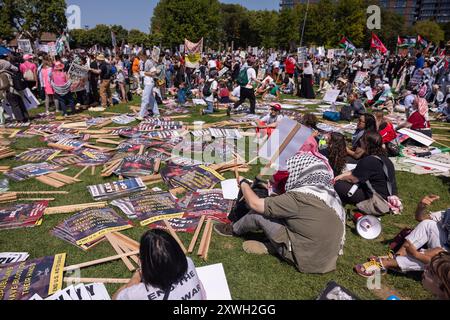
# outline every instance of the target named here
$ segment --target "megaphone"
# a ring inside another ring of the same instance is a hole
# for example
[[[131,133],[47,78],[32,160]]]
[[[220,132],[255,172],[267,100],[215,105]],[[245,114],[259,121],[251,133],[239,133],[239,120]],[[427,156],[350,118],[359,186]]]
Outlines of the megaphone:
[[[372,240],[376,238],[381,234],[382,230],[381,222],[375,217],[373,216],[367,215],[355,214],[354,219],[355,217],[356,223],[356,230],[359,235],[363,238],[368,240]]]

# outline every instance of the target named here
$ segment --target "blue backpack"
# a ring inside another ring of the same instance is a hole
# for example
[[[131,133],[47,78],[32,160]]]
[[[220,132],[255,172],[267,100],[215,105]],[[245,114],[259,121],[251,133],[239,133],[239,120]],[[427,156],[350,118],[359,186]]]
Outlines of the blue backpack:
[[[323,114],[323,119],[331,121],[336,122],[340,121],[340,113],[338,112],[329,111],[325,111]]]

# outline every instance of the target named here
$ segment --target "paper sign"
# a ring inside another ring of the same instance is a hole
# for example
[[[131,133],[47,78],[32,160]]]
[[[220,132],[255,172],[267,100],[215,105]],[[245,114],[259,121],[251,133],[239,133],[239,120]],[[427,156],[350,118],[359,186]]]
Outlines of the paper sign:
[[[39,104],[39,102],[29,88],[27,88],[22,92],[24,92],[24,96],[23,94],[22,99],[27,110],[29,110],[37,108]]]
[[[432,145],[434,142],[435,141],[431,138],[417,131],[405,128],[398,131],[399,133],[404,134],[408,136],[412,139],[419,142],[420,143],[425,145],[428,146]]]
[[[21,51],[25,54],[32,54],[33,52],[33,51],[30,40],[28,39],[18,39],[18,46]]]
[[[85,287],[91,297],[91,300],[111,300],[111,299],[108,293],[104,284],[102,283],[95,283],[91,284],[85,285]]]
[[[330,103],[335,103],[340,93],[340,90],[337,90],[331,89],[327,91],[326,91],[325,95],[323,99],[323,101]]]
[[[221,185],[224,199],[231,200],[236,200],[238,196],[239,192],[239,187],[236,179],[231,179],[227,180],[221,181]]]
[[[232,300],[231,295],[225,274],[224,269],[222,263],[198,268],[196,270],[199,278],[202,283],[204,289],[206,293],[207,300]]]

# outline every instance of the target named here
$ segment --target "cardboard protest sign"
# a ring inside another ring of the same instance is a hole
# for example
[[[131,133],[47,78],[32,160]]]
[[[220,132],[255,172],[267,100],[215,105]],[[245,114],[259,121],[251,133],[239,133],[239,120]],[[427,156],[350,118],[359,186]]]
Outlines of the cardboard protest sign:
[[[41,297],[46,297],[53,294],[61,289],[63,280],[63,271],[66,253],[62,253],[54,256],[49,256],[28,261],[10,264],[0,267],[0,279],[2,279],[2,290],[0,290],[0,300],[27,300],[37,294]]]
[[[214,189],[212,190],[199,190],[199,191],[186,196],[186,199],[182,200],[188,204],[184,207],[185,212],[185,217],[198,217],[202,215],[207,215],[207,216],[222,222],[227,223],[228,219],[227,220],[228,215],[231,210],[233,204],[233,200],[228,200],[224,199],[222,189]]]
[[[306,62],[307,58],[307,48],[305,47],[300,47],[297,49],[298,63],[302,63]]]
[[[56,151],[55,149],[45,148],[36,148],[24,152],[16,156],[16,160],[21,161],[25,161],[31,163],[37,163],[41,162],[46,161],[53,155],[61,151]]]
[[[155,167],[155,159],[149,157],[144,155],[136,155],[124,158],[119,168],[116,169],[114,173],[121,176],[128,177],[133,177],[144,176],[153,174]]]
[[[22,100],[27,110],[36,109],[39,105],[40,103],[38,99],[37,99],[29,88],[27,88],[23,91]]]
[[[340,93],[340,90],[328,89],[330,90],[327,90],[324,96],[323,101],[330,103],[335,103]]]
[[[140,178],[134,178],[132,179],[122,180],[98,185],[88,186],[88,190],[93,198],[94,200],[98,200],[111,199],[120,196],[124,196],[134,192],[146,190],[147,188],[146,186]]]
[[[58,165],[52,164],[46,162],[41,163],[33,164],[27,164],[22,166],[16,167],[3,174],[7,177],[16,181],[22,181],[26,180],[30,178],[36,177],[47,174],[53,172],[61,172],[67,169]]]
[[[160,55],[161,51],[162,50],[158,47],[154,46],[152,52],[151,56],[153,61],[156,62],[160,61],[159,60]]]
[[[157,221],[170,219],[173,218],[181,218],[184,213],[177,203],[173,196],[168,192],[162,192],[160,193],[145,193],[140,195],[130,196],[130,203],[141,225],[144,226]]]
[[[279,170],[286,170],[286,161],[297,153],[305,142],[312,134],[312,130],[305,126],[301,125],[296,121],[284,117],[283,119],[271,136],[261,148],[259,152],[260,157],[269,161]]]
[[[328,59],[333,59],[335,55],[334,54],[334,49],[328,49],[327,56]]]
[[[100,241],[106,233],[119,231],[131,228],[132,224],[118,215],[112,208],[95,208],[93,209],[85,209],[65,220],[51,231],[53,235],[85,250],[89,249]]]
[[[88,82],[89,69],[83,66],[79,65],[74,62],[73,61],[69,69],[68,74],[72,82],[71,89],[72,92],[76,92],[81,91],[86,89],[86,85]]]
[[[55,56],[57,55],[57,51],[56,44],[53,42],[49,43],[48,44],[48,52],[51,56]]]
[[[27,252],[3,252],[1,253],[0,254],[0,265],[11,264],[11,263],[22,262],[28,259],[29,255]]]
[[[167,221],[174,231],[178,232],[193,233],[194,233],[199,223],[200,219],[200,217],[187,217],[185,218],[174,218],[167,220]],[[168,230],[168,228],[164,222],[162,221],[158,221],[156,222],[151,224],[148,226],[152,229],[157,229]]]
[[[260,67],[258,70],[257,79],[261,81],[265,78],[266,73],[266,69],[264,67]]]
[[[359,84],[363,83],[367,76],[368,76],[368,72],[358,71],[355,77],[354,82],[354,83]]]
[[[219,182],[226,179],[214,170],[210,168],[203,165],[197,166],[191,167],[191,169],[182,175],[178,175],[171,178],[171,181],[174,185],[182,187],[186,189],[194,192],[198,190],[205,189],[210,189],[215,186]]]
[[[33,51],[30,40],[28,39],[17,39],[18,47],[24,54],[32,54],[33,52]]]
[[[228,284],[223,266],[223,264],[216,264],[212,265],[196,268],[197,273],[200,280],[206,293],[206,300],[232,300],[230,290]]]

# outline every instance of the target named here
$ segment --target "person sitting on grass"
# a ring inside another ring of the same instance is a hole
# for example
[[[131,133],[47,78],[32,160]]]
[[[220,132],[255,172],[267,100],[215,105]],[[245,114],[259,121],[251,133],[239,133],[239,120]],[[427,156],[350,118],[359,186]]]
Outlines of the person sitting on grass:
[[[271,82],[267,91],[263,94],[262,99],[265,100],[280,100],[281,98],[281,93],[280,88],[276,84],[275,82]]]
[[[340,133],[334,132],[326,136],[327,144],[327,148],[320,150],[320,153],[325,156],[328,160],[333,170],[335,176],[339,176],[343,171],[346,166],[346,160],[347,154],[345,137]]]
[[[177,91],[177,101],[179,105],[183,107],[186,104],[187,100],[187,91],[186,84],[187,83],[184,82],[180,83],[179,88]]]
[[[279,123],[284,117],[281,113],[282,108],[280,104],[274,104],[270,106],[270,111],[268,114],[261,118],[258,124],[257,133],[261,130],[267,130],[267,134],[270,136],[273,131],[277,127]]]
[[[190,258],[186,257],[176,240],[169,234],[162,230],[155,229],[147,231],[141,238],[140,243],[140,261],[141,269],[135,272],[129,283],[120,288],[113,296],[113,300],[206,300],[206,295],[202,284],[198,276],[193,262]]]
[[[232,101],[230,99],[230,92],[227,87],[227,84],[225,80],[221,80],[219,84],[219,95],[218,93],[219,99],[219,103],[224,104],[232,103]]]
[[[259,254],[272,253],[280,257],[297,268],[300,272],[321,274],[330,272],[335,270],[338,257],[342,252],[345,236],[345,212],[339,199],[333,188],[333,172],[325,158],[316,150],[302,151],[287,160],[287,168],[289,176],[285,189],[286,193],[281,195],[260,199],[252,189],[248,180],[240,178],[240,188],[247,204],[251,211],[232,224],[215,225],[216,232],[224,236],[243,236],[249,233],[262,231],[269,242],[245,241],[242,248],[248,253]]]
[[[347,152],[349,157],[350,157],[354,160],[358,160],[365,155],[365,150],[361,146],[361,140],[365,133],[372,132],[377,132],[377,124],[374,115],[368,113],[364,113],[366,114],[360,116],[357,124],[357,128],[355,132],[352,137],[352,148],[347,148]]]
[[[377,270],[385,274],[388,270],[399,271],[403,273],[414,271],[424,271],[425,266],[429,265],[432,259],[437,255],[444,251],[449,251],[449,244],[450,210],[432,213],[427,213],[427,208],[435,201],[439,200],[440,197],[436,195],[429,195],[420,200],[415,213],[415,218],[419,223],[411,233],[405,238],[405,242],[397,252],[392,257],[370,257],[368,263],[355,266],[355,271],[360,275],[366,277],[373,276]]]

